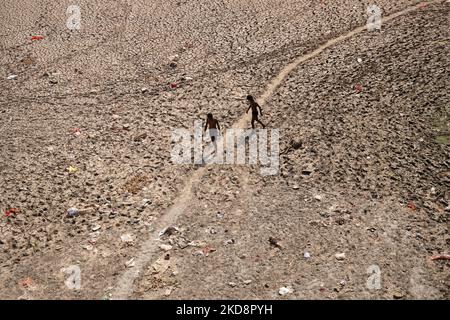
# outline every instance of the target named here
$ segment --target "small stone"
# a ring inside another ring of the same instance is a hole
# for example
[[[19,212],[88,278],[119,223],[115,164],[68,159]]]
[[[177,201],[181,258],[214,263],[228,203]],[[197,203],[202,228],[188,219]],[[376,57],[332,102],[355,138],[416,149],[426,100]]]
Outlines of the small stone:
[[[309,252],[305,252],[304,254],[304,258],[308,259],[312,257],[311,256]]]
[[[394,299],[402,299],[404,296],[404,294],[398,291],[394,292],[393,295]]]
[[[128,130],[126,131],[130,130],[131,127],[130,124],[124,124],[123,126],[123,130]]]
[[[92,231],[96,231],[102,228],[101,227],[100,225],[96,225],[91,228]]]
[[[9,80],[13,80],[17,78],[19,76],[15,75],[10,75],[6,78]]]
[[[165,290],[164,295],[166,296],[170,296],[171,292],[172,294],[172,290],[173,289],[169,288]]]
[[[337,253],[336,255],[335,253],[335,258],[340,261],[344,260],[346,257],[345,253]]]
[[[231,287],[235,287],[238,285],[234,282],[230,282],[227,284]]]
[[[148,88],[142,88],[141,90],[141,94],[142,93],[148,92]]]
[[[235,242],[235,240],[234,239],[231,239],[224,241],[224,244],[227,245],[234,244]]]
[[[121,236],[121,238],[122,242],[127,243],[131,243],[133,242],[133,238],[131,234],[125,234]]]
[[[295,292],[294,291],[291,287],[283,287],[279,289],[279,294],[282,296]]]
[[[173,247],[171,245],[163,244],[159,246],[160,249],[164,251],[170,251]]]
[[[179,231],[180,230],[176,227],[171,226],[169,227],[168,227],[161,231],[159,234],[160,237],[164,235],[170,236]]]
[[[316,200],[320,201],[324,198],[320,195],[315,195],[314,198]]]
[[[291,187],[295,190],[298,190],[299,188],[299,186],[298,185],[294,185]]]
[[[135,258],[131,258],[130,260],[125,263],[126,267],[131,268],[135,266]]]
[[[246,280],[242,282],[246,285],[250,285],[248,284],[252,283],[252,280]]]
[[[362,58],[357,58],[358,63],[362,63],[363,62]]]
[[[84,244],[83,249],[84,249],[88,251],[92,251],[93,249],[93,245],[89,244],[85,245]]]

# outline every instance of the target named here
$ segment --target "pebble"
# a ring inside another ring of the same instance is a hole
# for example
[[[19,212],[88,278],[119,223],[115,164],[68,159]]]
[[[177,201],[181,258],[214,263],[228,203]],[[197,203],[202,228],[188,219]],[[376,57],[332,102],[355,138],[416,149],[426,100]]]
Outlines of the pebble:
[[[308,259],[308,258],[312,257],[311,256],[309,252],[305,252],[304,254],[304,258]]]
[[[135,258],[131,258],[130,260],[125,263],[126,267],[131,268],[135,266]]]
[[[290,287],[281,287],[279,290],[279,295],[283,296],[294,292],[294,290]]]
[[[335,258],[340,261],[344,260],[346,257],[345,253],[337,253],[336,255],[335,253]]]
[[[122,242],[129,243],[133,242],[133,238],[131,234],[125,234],[121,236],[121,238]]]
[[[170,245],[165,244],[161,244],[159,247],[161,250],[166,251],[170,251],[173,247]]]
[[[314,198],[316,200],[321,201],[323,197],[320,195],[315,195]]]

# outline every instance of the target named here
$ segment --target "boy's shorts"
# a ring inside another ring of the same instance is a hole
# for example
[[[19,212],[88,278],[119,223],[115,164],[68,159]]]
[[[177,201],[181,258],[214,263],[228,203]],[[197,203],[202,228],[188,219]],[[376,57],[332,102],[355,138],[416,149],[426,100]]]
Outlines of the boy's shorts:
[[[218,130],[216,129],[209,129],[209,134],[212,142],[215,142],[216,138],[218,135]]]

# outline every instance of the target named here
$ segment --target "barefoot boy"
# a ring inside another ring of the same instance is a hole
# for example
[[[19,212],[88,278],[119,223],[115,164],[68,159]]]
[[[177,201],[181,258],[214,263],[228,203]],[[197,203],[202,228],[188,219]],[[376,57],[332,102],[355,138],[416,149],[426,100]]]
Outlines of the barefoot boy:
[[[255,100],[253,96],[249,95],[247,97],[247,101],[248,100],[250,105],[246,112],[247,114],[249,110],[252,109],[252,118],[251,120],[252,128],[255,129],[255,121],[256,121],[262,125],[264,130],[265,126],[258,118],[258,110],[259,108],[259,113],[262,117],[262,112],[261,108],[257,102]]]
[[[220,126],[218,120],[213,118],[213,115],[210,113],[208,113],[205,126],[205,131],[209,128],[209,132],[211,139],[211,140],[214,145],[216,151],[217,149],[216,139],[218,135],[218,130],[220,130]]]

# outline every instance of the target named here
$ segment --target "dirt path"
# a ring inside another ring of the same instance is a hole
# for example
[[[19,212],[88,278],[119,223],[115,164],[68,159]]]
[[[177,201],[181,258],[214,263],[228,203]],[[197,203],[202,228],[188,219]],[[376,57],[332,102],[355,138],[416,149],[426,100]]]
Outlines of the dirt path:
[[[188,206],[192,197],[194,188],[199,184],[205,172],[205,167],[199,167],[191,177],[184,187],[175,201],[174,205],[169,209],[155,225],[154,231],[149,239],[143,243],[136,259],[134,268],[127,269],[125,273],[121,275],[112,295],[113,299],[126,299],[132,294],[135,279],[137,278],[143,269],[155,256],[158,250],[158,240],[160,231],[169,226],[173,225],[183,213]],[[277,76],[272,79],[258,100],[263,106],[269,97],[274,93],[288,75],[302,63],[320,54],[325,50],[343,41],[361,33],[367,29],[366,25],[357,28],[347,33],[330,40],[310,53],[300,56],[291,63],[285,66]],[[423,2],[383,18],[381,22],[385,23],[419,9],[426,5],[442,2],[442,0],[434,0],[436,1]],[[247,124],[248,118],[246,114],[233,124],[232,128],[245,128]],[[243,186],[243,193],[246,193],[247,172],[240,170],[240,175],[244,181]]]

